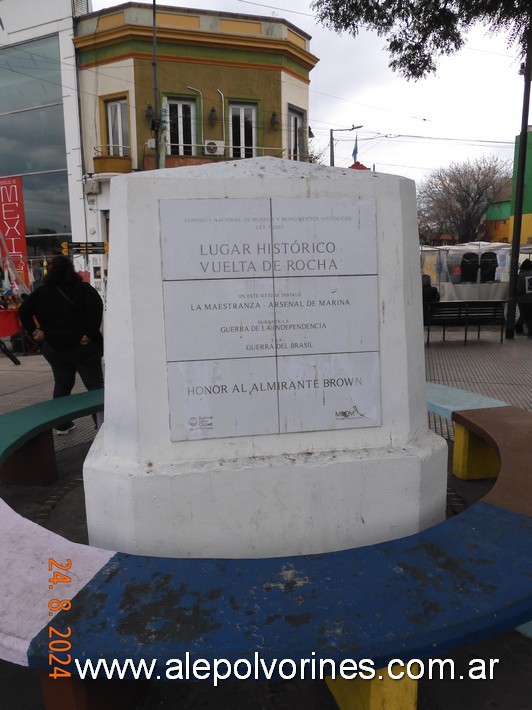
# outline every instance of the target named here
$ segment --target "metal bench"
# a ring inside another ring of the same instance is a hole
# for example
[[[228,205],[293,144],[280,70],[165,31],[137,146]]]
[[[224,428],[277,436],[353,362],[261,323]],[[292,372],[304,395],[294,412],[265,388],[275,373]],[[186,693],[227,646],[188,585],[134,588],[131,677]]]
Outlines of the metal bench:
[[[454,326],[464,326],[464,344],[467,344],[468,329],[477,326],[477,338],[480,338],[480,332],[481,326],[500,326],[500,340],[502,344],[505,321],[505,301],[438,301],[424,304],[424,323],[427,327],[427,345],[430,345],[430,337],[431,327],[441,326],[443,330],[443,340],[445,340],[446,328]]]

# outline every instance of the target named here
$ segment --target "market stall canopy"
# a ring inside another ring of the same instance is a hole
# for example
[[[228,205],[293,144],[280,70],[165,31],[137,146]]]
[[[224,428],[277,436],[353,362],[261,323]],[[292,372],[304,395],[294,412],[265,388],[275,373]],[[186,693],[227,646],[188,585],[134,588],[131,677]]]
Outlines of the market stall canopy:
[[[421,272],[431,276],[432,283],[439,288],[441,300],[506,300],[508,296],[509,274],[511,250],[511,244],[475,241],[452,246],[436,247],[421,246]]]

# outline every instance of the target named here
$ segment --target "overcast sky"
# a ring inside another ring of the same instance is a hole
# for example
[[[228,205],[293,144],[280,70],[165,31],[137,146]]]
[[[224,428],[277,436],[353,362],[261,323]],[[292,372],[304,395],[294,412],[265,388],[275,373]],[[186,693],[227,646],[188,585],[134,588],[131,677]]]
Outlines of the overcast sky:
[[[362,124],[358,132],[358,159],[367,166],[376,170],[406,176],[419,182],[433,170],[487,154],[495,154],[504,159],[513,159],[513,145],[521,123],[523,85],[516,48],[508,48],[504,35],[489,36],[481,26],[472,32],[465,48],[455,55],[439,60],[437,75],[417,82],[408,82],[388,69],[389,58],[384,48],[384,39],[367,33],[354,38],[346,33],[339,35],[316,23],[308,0],[278,0],[255,2],[244,0],[167,0],[156,5],[205,9],[284,18],[311,35],[311,52],[321,59],[311,74],[309,123],[315,136],[315,149],[324,151],[324,161],[328,165],[330,129],[343,129]],[[336,166],[350,166],[356,132],[342,131],[334,134]],[[94,10],[122,4],[121,0],[92,0]],[[146,4],[153,5],[153,0],[146,0]]]

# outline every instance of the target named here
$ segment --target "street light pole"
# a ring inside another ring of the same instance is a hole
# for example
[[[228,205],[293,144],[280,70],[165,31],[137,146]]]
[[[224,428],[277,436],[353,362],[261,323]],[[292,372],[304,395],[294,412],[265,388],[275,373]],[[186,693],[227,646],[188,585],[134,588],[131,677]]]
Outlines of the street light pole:
[[[333,136],[334,132],[348,131],[352,131],[363,127],[363,125],[352,125],[352,128],[342,129],[330,129],[330,166],[335,166],[334,157],[334,138]]]

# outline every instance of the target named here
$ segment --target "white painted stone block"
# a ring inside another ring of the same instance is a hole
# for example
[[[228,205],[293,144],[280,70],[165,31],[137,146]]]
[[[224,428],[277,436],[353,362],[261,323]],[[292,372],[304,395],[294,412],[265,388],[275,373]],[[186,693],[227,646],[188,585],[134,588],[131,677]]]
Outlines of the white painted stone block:
[[[132,552],[178,556],[258,556],[316,552],[366,544],[404,535],[440,521],[444,516],[446,484],[446,444],[427,428],[421,295],[414,183],[399,177],[262,158],[123,176],[113,179],[108,302],[106,325],[106,420],[84,466],[90,544]]]

